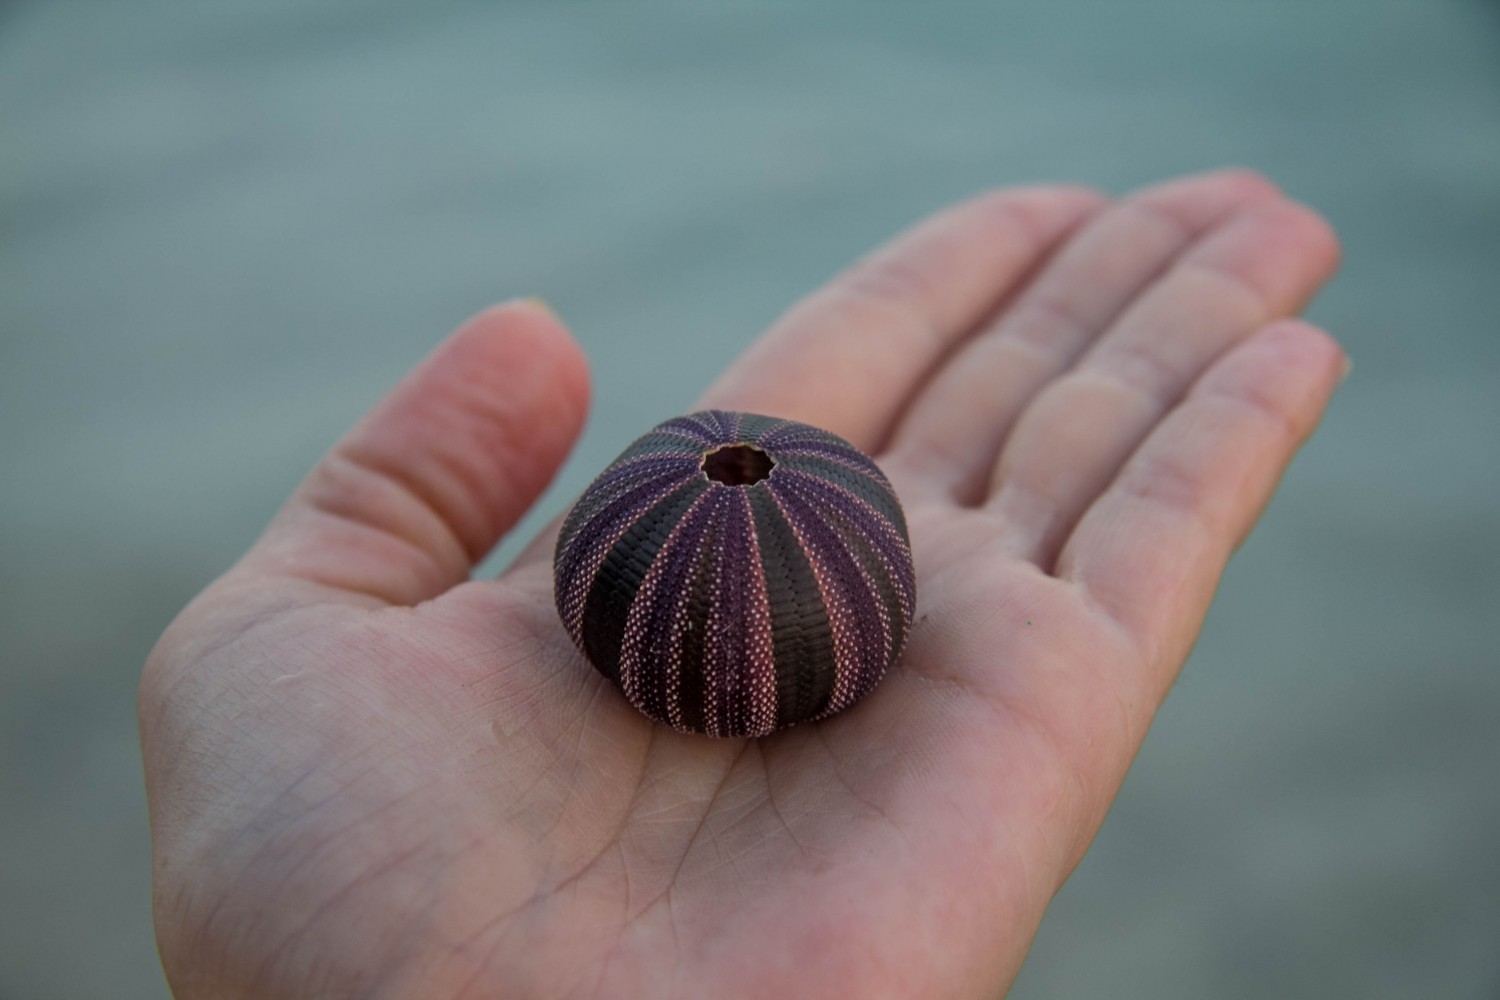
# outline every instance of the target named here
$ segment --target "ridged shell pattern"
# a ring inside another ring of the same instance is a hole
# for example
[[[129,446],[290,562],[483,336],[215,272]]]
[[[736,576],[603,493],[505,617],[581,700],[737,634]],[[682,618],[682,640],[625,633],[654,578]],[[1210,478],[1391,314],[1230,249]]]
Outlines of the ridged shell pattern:
[[[645,715],[678,729],[718,736],[759,736],[802,721],[825,718],[848,707],[874,687],[901,651],[914,614],[915,586],[906,523],[890,483],[870,458],[834,434],[801,423],[748,413],[705,411],[667,420],[636,441],[590,485],[566,518],[555,553],[556,602],[563,622],[585,657]],[[750,446],[775,464],[749,475],[709,475],[713,456],[755,455],[737,446]]]

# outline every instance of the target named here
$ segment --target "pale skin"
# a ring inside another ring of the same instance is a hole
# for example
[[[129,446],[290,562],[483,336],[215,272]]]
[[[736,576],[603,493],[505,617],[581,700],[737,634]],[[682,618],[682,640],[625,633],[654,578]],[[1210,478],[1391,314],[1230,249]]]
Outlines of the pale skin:
[[[156,646],[141,682],[140,713],[155,858],[155,921],[166,973],[178,997],[996,997],[1013,981],[1050,900],[1085,852],[1197,634],[1219,577],[1325,408],[1348,363],[1334,340],[1295,317],[1336,268],[1338,246],[1327,224],[1259,176],[1231,170],[1171,181],[1114,201],[1080,187],[1040,186],[990,192],[925,220],[793,308],[702,397],[702,405],[792,417],[842,434],[877,458],[905,503],[918,570],[918,616],[902,660],[868,698],[840,716],[747,742],[680,734],[645,720],[575,652],[553,609],[550,528],[497,580],[470,580],[471,569],[536,501],[582,429],[589,391],[585,359],[558,320],[538,303],[516,302],[481,313],[444,342],[322,460],[245,557],[187,607]]]

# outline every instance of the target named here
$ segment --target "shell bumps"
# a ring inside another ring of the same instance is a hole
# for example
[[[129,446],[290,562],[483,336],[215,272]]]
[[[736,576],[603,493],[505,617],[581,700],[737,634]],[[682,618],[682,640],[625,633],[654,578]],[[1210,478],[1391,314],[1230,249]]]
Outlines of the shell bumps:
[[[754,414],[706,411],[667,420],[636,441],[586,489],[564,522],[555,554],[555,595],[561,619],[586,658],[648,716],[680,730],[719,736],[755,736],[842,711],[872,689],[901,651],[914,614],[915,584],[905,518],[889,483],[872,460],[838,436],[804,424]]]

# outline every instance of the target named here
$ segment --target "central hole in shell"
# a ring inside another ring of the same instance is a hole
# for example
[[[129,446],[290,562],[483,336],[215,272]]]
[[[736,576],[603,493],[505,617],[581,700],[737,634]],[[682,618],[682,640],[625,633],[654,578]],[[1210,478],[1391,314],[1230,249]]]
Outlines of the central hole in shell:
[[[702,464],[703,471],[710,480],[732,486],[752,485],[768,477],[775,464],[772,458],[761,449],[745,444],[736,444],[722,447],[705,455]]]

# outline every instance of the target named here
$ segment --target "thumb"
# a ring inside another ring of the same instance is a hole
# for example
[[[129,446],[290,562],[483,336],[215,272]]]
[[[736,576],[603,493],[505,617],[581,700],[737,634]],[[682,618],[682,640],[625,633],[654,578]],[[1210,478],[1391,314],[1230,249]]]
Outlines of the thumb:
[[[404,379],[317,464],[240,565],[239,570],[314,584],[344,599],[411,605],[433,597],[468,578],[469,572],[530,507],[552,479],[581,431],[589,396],[587,365],[580,349],[556,317],[538,301],[518,301],[493,307],[465,323]]]

